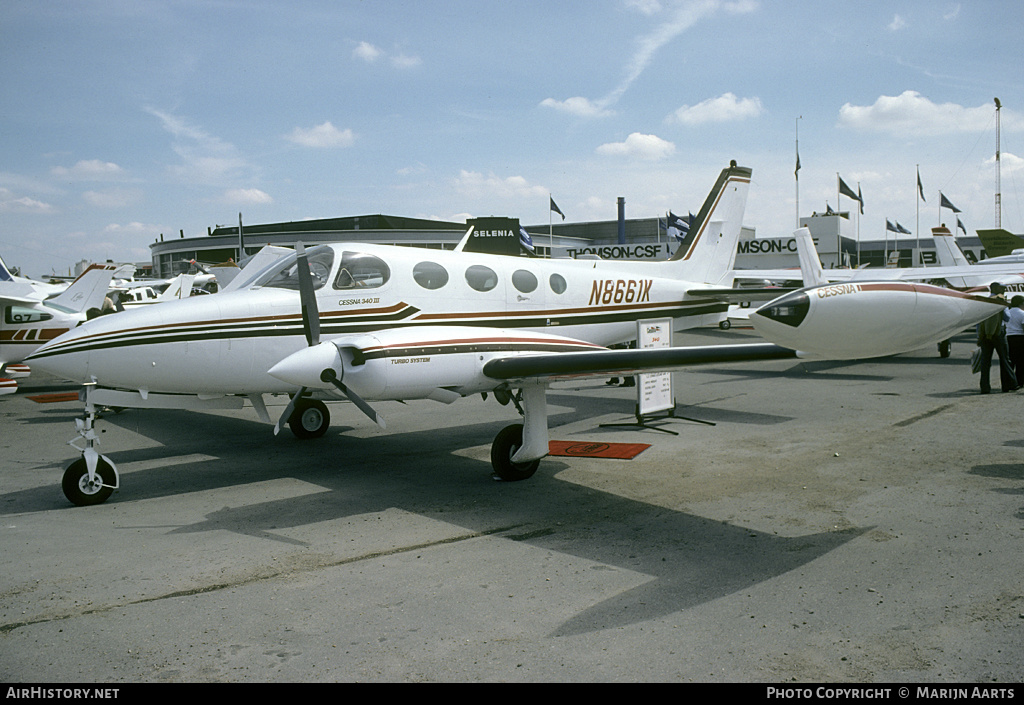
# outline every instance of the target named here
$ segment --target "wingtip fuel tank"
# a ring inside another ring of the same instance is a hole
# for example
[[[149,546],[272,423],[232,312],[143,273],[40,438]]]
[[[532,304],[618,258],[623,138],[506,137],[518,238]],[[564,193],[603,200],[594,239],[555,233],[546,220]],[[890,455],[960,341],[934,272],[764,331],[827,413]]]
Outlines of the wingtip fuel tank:
[[[750,320],[756,331],[772,343],[799,351],[802,356],[835,359],[859,359],[904,353],[937,343],[989,317],[1007,305],[1005,301],[926,284],[886,281],[819,285],[791,292],[769,302],[750,315]]]

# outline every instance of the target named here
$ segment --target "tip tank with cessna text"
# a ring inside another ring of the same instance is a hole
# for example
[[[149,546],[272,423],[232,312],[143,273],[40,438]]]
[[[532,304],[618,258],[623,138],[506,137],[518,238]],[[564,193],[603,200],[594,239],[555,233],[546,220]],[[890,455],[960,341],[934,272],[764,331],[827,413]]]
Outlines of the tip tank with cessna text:
[[[967,294],[950,289],[926,284],[898,282],[865,282],[812,286],[786,294],[765,304],[750,315],[750,322],[758,333],[775,344],[797,350],[801,356],[834,359],[854,359],[886,356],[907,352],[940,342],[982,321],[1006,306],[1005,300]]]

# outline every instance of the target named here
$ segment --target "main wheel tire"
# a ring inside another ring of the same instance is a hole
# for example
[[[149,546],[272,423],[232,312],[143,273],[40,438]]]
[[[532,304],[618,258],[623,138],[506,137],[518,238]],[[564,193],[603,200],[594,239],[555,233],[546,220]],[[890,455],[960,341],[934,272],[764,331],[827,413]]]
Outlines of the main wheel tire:
[[[938,353],[941,358],[949,358],[951,351],[951,340],[945,340],[938,343]]]
[[[718,325],[721,330],[730,330],[732,323],[727,319],[720,321]]]
[[[69,501],[78,506],[88,506],[100,504],[109,498],[117,481],[116,474],[113,468],[100,456],[97,461],[96,476],[96,481],[90,481],[85,457],[81,457],[69,465],[64,474],[62,481],[62,490]]]
[[[326,406],[322,401],[305,399],[299,402],[296,406],[288,420],[289,427],[295,436],[301,439],[308,439],[317,438],[325,434],[330,424],[330,416]]]
[[[491,451],[491,460],[494,473],[501,479],[507,481],[518,481],[528,479],[535,473],[539,466],[539,459],[523,463],[513,463],[511,458],[523,444],[523,424],[513,424],[502,429],[493,440]]]

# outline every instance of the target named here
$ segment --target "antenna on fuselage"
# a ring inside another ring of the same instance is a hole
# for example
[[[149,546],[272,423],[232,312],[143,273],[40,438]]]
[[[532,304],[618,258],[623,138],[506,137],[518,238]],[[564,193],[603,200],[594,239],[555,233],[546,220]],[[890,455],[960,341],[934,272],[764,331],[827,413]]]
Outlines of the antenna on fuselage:
[[[456,252],[462,252],[467,244],[476,226],[474,225],[469,227],[469,228],[463,237],[453,250]]]

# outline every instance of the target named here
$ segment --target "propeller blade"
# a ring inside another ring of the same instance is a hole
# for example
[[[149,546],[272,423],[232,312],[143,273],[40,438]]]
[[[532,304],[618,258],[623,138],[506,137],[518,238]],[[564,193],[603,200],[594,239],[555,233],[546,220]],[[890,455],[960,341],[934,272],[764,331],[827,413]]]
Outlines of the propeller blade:
[[[306,391],[306,387],[300,387],[290,400],[281,416],[275,425],[274,430],[274,435],[277,435],[291,416],[294,411],[297,402],[303,395]]]
[[[297,241],[295,248],[297,255],[297,274],[299,281],[299,286],[302,316],[305,335],[309,346],[319,345],[320,334],[319,317],[316,298],[308,263],[308,259],[302,241]]]
[[[331,367],[323,370],[321,377],[323,381],[331,383],[337,388],[369,418],[381,428],[386,428],[386,424],[384,418],[380,415],[364,400],[357,394],[350,389],[339,380],[335,371]]]

